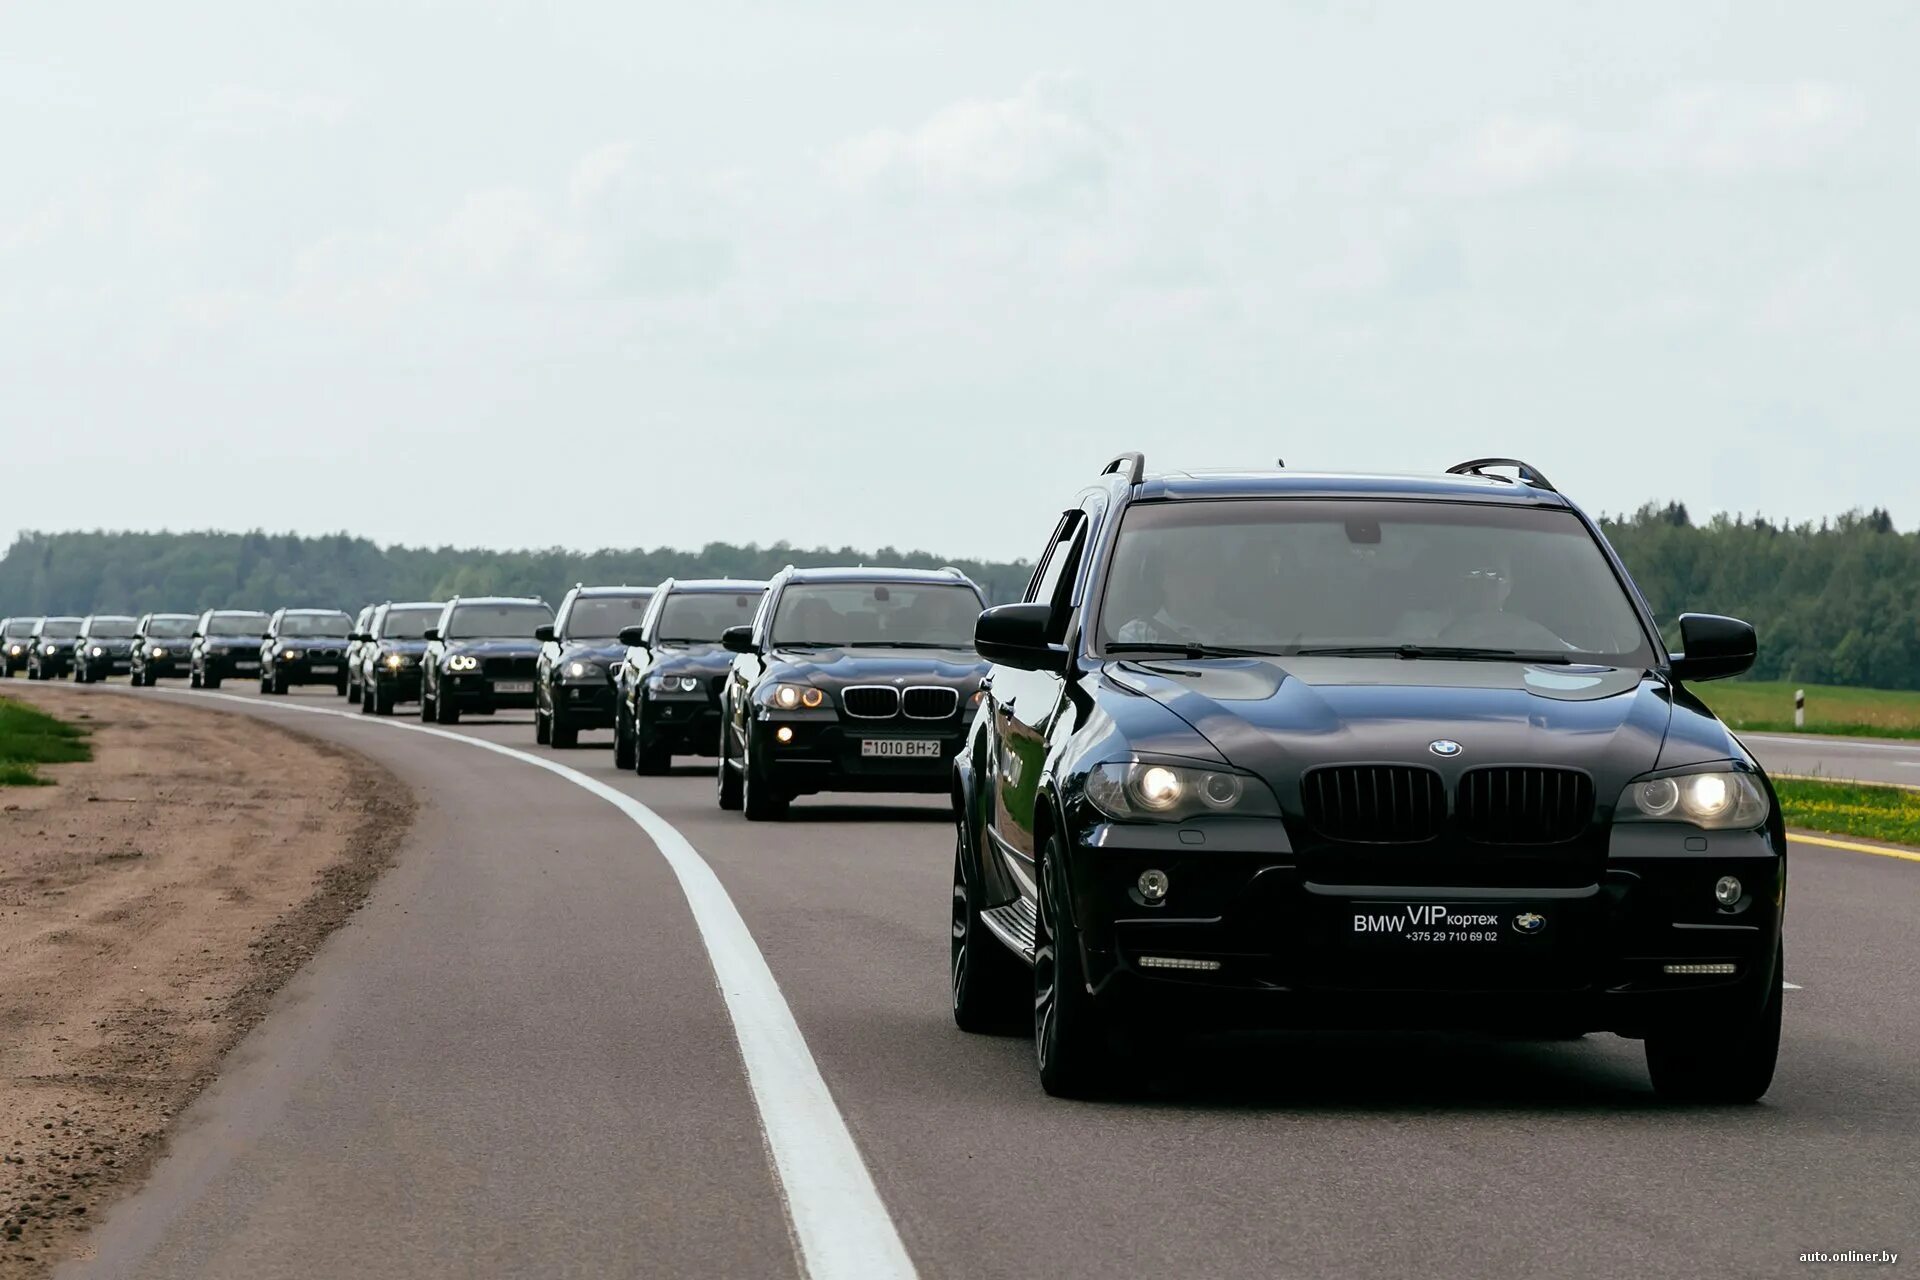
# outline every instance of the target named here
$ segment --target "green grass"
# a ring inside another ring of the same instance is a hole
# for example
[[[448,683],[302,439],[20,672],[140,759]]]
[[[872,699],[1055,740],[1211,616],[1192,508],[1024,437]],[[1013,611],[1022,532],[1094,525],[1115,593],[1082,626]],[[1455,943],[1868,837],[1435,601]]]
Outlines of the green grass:
[[[1911,846],[1920,846],[1920,792],[1898,788],[1841,782],[1774,779],[1788,826]]]
[[[1689,687],[1735,730],[1794,732],[1794,691],[1806,690],[1806,732],[1851,736],[1920,738],[1920,692],[1798,684],[1791,682],[1734,681],[1696,684]]]
[[[0,786],[43,785],[52,781],[39,775],[34,766],[90,760],[91,754],[84,730],[14,700],[0,697]]]

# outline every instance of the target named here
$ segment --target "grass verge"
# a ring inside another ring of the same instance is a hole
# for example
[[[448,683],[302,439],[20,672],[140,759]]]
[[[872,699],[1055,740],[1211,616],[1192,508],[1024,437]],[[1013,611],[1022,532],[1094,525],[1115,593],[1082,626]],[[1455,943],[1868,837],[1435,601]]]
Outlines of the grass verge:
[[[0,786],[46,785],[52,781],[37,774],[36,765],[84,761],[92,757],[84,730],[12,699],[0,697]]]
[[[1801,684],[1781,681],[1734,681],[1690,686],[1724,721],[1737,730],[1769,732],[1794,732],[1794,698],[1796,690],[1806,690],[1806,724],[1800,732],[1863,737],[1920,738],[1920,691],[1889,690]]]
[[[1774,779],[1788,827],[1858,837],[1893,844],[1920,847],[1920,792],[1899,788],[1834,781]]]

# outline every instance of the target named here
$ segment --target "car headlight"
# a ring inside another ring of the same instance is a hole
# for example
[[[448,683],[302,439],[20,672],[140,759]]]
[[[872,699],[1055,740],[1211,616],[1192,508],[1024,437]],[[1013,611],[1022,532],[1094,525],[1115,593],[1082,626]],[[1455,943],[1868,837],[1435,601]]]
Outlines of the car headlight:
[[[781,710],[818,709],[827,704],[826,693],[815,686],[782,683],[774,686],[769,693],[767,699],[769,705]]]
[[[21,645],[15,644],[10,647],[9,652],[10,656],[20,656],[23,651]]]
[[[1109,763],[1097,767],[1087,776],[1086,797],[1104,815],[1118,821],[1184,821],[1198,816],[1279,817],[1280,809],[1270,788],[1258,778],[1234,772],[1135,761]]]
[[[454,654],[446,660],[446,670],[453,672],[470,672],[478,669],[480,665],[479,659],[473,655],[461,654]]]
[[[398,653],[386,655],[383,661],[384,665],[391,671],[398,671],[411,664],[413,660],[410,656]]]
[[[1733,770],[1713,770],[1635,781],[1627,786],[1616,809],[1616,819],[1627,821],[1684,822],[1704,829],[1726,830],[1758,827],[1768,816],[1769,805],[1764,792],[1751,774]]]
[[[298,660],[302,655],[301,651],[297,649],[284,649],[278,655],[281,661],[287,661]]]
[[[57,654],[57,646],[50,644],[43,646],[43,654],[50,656]]]
[[[91,646],[89,650],[90,656],[95,657],[103,656],[105,651],[101,646]]]
[[[606,667],[598,662],[579,660],[574,660],[567,663],[564,669],[564,674],[567,679],[604,679],[606,675]]]
[[[646,684],[650,692],[665,694],[694,693],[701,689],[701,680],[696,676],[665,673],[655,673],[648,677]],[[820,690],[813,690],[817,695]],[[798,696],[804,697],[804,692]]]
[[[169,652],[165,647],[155,646],[149,649],[149,657],[158,659],[165,658]]]

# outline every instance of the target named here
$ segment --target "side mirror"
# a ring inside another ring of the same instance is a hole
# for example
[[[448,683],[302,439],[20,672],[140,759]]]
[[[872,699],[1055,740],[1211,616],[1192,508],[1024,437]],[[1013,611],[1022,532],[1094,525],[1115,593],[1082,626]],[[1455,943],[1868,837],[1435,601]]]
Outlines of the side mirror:
[[[1065,669],[1068,655],[1064,648],[1050,642],[1048,635],[1052,619],[1052,605],[1045,603],[1018,603],[989,608],[979,615],[975,629],[975,647],[982,657],[992,662],[1021,669],[1058,672]]]
[[[372,641],[375,638],[369,633],[362,632],[360,633],[353,633],[349,638],[351,641],[364,643]]]
[[[635,625],[624,627],[620,630],[617,637],[620,643],[629,647],[638,647],[644,644],[644,627]]]
[[[199,640],[204,638],[204,634],[197,631],[192,633],[191,634],[190,639],[195,640]]]
[[[1711,680],[1738,675],[1750,669],[1757,657],[1757,639],[1754,627],[1743,621],[1718,615],[1684,614],[1679,620],[1683,651],[1671,654],[1671,672],[1679,680]]]
[[[723,632],[721,638],[722,647],[731,652],[746,654],[759,652],[753,641],[751,624],[731,626]]]
[[[437,642],[440,638],[440,633],[438,628],[428,628],[423,631],[423,638],[430,642]]]
[[[554,627],[550,624],[542,624],[535,628],[533,634],[534,639],[544,644],[554,641],[555,637]]]

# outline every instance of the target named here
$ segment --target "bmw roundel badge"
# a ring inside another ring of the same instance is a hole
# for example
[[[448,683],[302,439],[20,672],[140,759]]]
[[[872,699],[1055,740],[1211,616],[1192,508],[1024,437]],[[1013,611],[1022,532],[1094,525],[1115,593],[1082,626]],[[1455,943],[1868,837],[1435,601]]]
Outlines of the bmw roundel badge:
[[[1546,919],[1541,913],[1523,912],[1515,916],[1512,922],[1512,926],[1515,931],[1522,934],[1537,934],[1545,927]]]
[[[1464,748],[1456,741],[1445,739],[1432,741],[1429,745],[1429,749],[1433,754],[1443,757],[1453,757],[1459,755]]]

